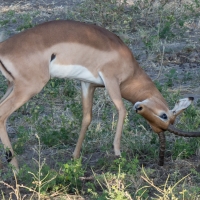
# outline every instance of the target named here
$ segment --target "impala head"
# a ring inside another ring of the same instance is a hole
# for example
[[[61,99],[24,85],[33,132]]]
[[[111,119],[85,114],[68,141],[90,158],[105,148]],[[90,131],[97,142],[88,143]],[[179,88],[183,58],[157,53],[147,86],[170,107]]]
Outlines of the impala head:
[[[175,118],[185,109],[190,105],[194,98],[192,97],[181,99],[177,102],[172,110],[169,110],[166,104],[162,101],[159,99],[155,97],[152,97],[152,98],[145,100],[141,102],[136,102],[134,106],[135,111],[139,114],[143,116],[148,122],[152,128],[154,132],[159,133],[165,131],[174,124]]]

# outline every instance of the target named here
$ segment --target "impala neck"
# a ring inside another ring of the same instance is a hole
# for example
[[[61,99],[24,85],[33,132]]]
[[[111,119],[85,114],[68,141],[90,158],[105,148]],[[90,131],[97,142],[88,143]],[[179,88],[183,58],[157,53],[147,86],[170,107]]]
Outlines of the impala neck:
[[[146,74],[142,69],[138,74],[138,72],[134,74],[130,79],[125,82],[121,84],[121,93],[123,98],[126,99],[134,104],[139,101],[143,101],[147,99],[154,98],[156,98],[160,100],[168,107],[166,102],[165,100],[152,81]]]

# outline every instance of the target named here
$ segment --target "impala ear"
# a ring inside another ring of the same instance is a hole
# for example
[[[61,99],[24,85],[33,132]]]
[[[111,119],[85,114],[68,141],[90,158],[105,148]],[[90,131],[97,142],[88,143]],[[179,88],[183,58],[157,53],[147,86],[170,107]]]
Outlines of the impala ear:
[[[174,107],[171,111],[173,115],[177,116],[178,115],[188,107],[194,99],[193,97],[189,97],[187,98],[181,99],[176,103]]]

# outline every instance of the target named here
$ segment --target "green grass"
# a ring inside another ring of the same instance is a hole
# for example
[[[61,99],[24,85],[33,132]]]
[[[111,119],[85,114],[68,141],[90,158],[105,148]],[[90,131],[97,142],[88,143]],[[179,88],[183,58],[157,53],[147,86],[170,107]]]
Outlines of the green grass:
[[[183,138],[167,133],[165,167],[157,166],[158,160],[159,142],[157,136],[142,117],[135,114],[130,103],[124,100],[128,114],[125,120],[121,145],[122,155],[119,159],[115,158],[112,145],[116,128],[118,114],[106,91],[102,88],[95,90],[93,109],[93,120],[88,129],[83,146],[81,159],[74,161],[71,156],[78,138],[82,117],[80,82],[71,80],[64,80],[52,79],[41,92],[18,110],[9,119],[8,126],[13,128],[17,134],[10,134],[13,146],[20,162],[21,167],[16,186],[12,179],[12,168],[7,166],[3,154],[0,154],[4,168],[0,170],[0,184],[0,199],[6,199],[13,189],[7,190],[3,187],[5,183],[18,189],[12,194],[18,195],[17,190],[23,196],[27,194],[33,194],[35,198],[63,198],[72,193],[74,198],[80,196],[90,199],[149,199],[163,199],[199,199],[199,183],[200,179],[198,159],[200,138]],[[194,46],[195,42],[189,36],[190,26],[195,20],[199,20],[199,8],[200,2],[196,0],[185,3],[163,1],[156,4],[152,0],[136,1],[130,5],[125,1],[118,4],[116,0],[102,1],[87,0],[73,7],[53,12],[51,19],[73,19],[99,25],[106,28],[120,36],[127,45],[135,52],[135,56],[141,65],[151,77],[171,108],[172,108],[177,100],[188,93],[195,93],[199,87],[200,73],[199,68],[195,71],[190,68],[181,74],[178,70],[181,65],[176,49],[167,49],[168,44],[187,42],[186,46],[177,52],[188,58],[194,52],[198,52],[198,47]],[[32,27],[41,22],[51,20],[41,10],[25,11],[10,10],[1,14],[0,19],[0,28],[10,35]],[[185,130],[200,130],[200,105],[198,100],[196,104],[189,107],[177,120],[176,126]],[[2,96],[6,88],[4,78],[0,76],[0,91]]]

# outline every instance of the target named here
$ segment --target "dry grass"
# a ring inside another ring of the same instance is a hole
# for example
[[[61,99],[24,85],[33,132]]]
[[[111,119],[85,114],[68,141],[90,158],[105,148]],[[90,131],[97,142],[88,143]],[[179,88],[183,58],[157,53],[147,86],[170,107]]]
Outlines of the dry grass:
[[[117,1],[113,0],[105,1],[96,0],[74,1],[64,1],[56,2],[45,0],[41,1],[25,1],[3,2],[0,6],[0,31],[7,37],[17,33],[36,24],[55,19],[73,19],[97,24],[106,28],[120,36],[133,52],[137,60],[153,80],[158,81],[157,85],[171,107],[178,98],[191,95],[196,97],[194,104],[178,121],[178,125],[183,128],[192,130],[200,127],[200,117],[198,100],[200,96],[200,48],[199,44],[200,38],[200,12],[199,1],[161,1],[141,0]],[[158,147],[158,139],[144,120],[133,113],[131,104],[125,101],[129,114],[125,122],[122,143],[123,159],[117,161],[113,156],[112,143],[116,127],[117,113],[110,99],[104,89],[98,89],[95,94],[93,110],[93,121],[89,129],[82,150],[82,161],[85,172],[81,188],[76,191],[76,196],[69,195],[67,190],[68,185],[63,188],[59,184],[53,186],[49,184],[49,189],[44,191],[45,197],[41,195],[41,198],[66,199],[94,199],[100,196],[104,199],[106,194],[111,200],[113,195],[124,195],[124,199],[166,199],[165,194],[170,199],[192,199],[199,198],[199,191],[198,187],[200,179],[199,168],[199,140],[177,138],[170,134],[167,135],[167,143],[166,162],[164,167],[159,167],[157,163]],[[29,199],[32,193],[21,189],[22,183],[33,190],[33,186],[28,185],[34,176],[27,176],[27,170],[37,174],[38,166],[33,160],[38,158],[37,150],[38,144],[35,133],[39,135],[42,142],[40,156],[41,160],[45,160],[45,169],[43,173],[62,174],[61,166],[69,161],[77,139],[81,118],[81,109],[80,86],[79,82],[52,80],[42,92],[19,110],[13,114],[8,123],[8,131],[22,168],[22,172],[17,181],[12,181],[12,172],[8,169],[4,158],[0,174],[2,179],[11,190],[6,189],[5,185],[0,185],[1,197],[7,200],[12,192],[17,193],[19,199],[26,195],[25,199]],[[0,77],[0,85],[1,95],[5,90],[5,81]],[[87,177],[93,176],[93,170],[97,179],[87,180]],[[145,176],[141,169],[144,165]],[[125,173],[125,178],[119,175]],[[118,171],[121,166],[122,173]],[[61,188],[55,190],[56,186]],[[183,182],[178,181],[184,178]]]

